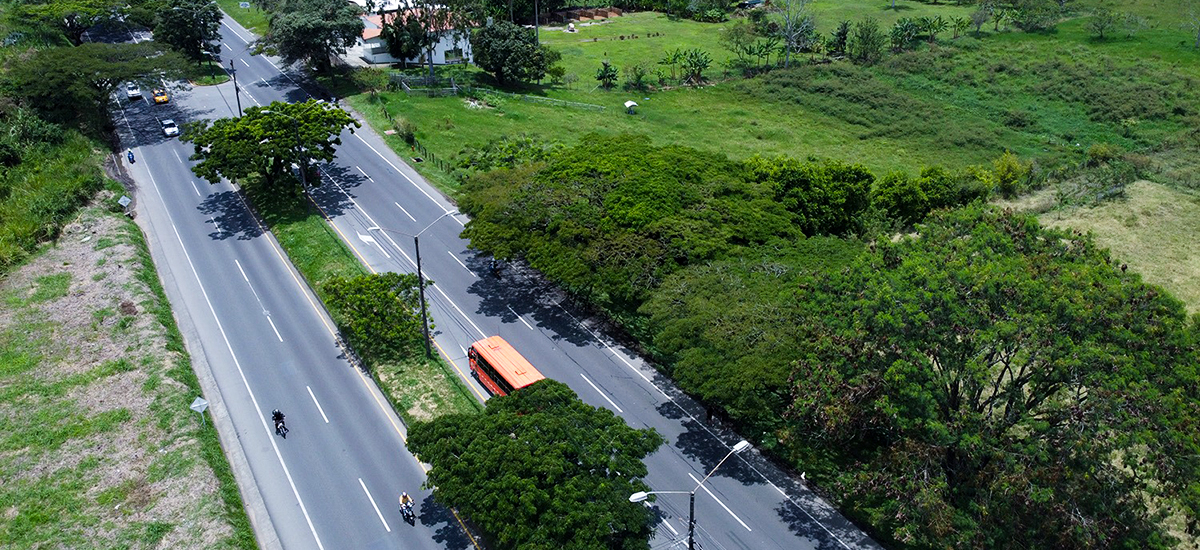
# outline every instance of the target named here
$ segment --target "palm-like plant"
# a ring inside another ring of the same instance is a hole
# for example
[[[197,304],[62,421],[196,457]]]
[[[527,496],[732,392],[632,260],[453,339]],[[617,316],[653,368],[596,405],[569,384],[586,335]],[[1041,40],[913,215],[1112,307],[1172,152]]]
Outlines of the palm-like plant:
[[[930,44],[934,43],[938,34],[946,31],[950,25],[946,19],[940,15],[939,15],[929,20],[926,30],[928,36],[928,40]]]

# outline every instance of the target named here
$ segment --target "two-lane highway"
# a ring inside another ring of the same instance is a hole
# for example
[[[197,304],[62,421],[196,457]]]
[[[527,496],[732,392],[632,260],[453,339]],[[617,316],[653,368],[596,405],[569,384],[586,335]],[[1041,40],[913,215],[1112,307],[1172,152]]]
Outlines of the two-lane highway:
[[[422,486],[425,470],[406,450],[402,426],[368,376],[349,365],[335,341],[332,322],[277,246],[228,183],[211,185],[191,174],[190,146],[160,133],[158,120],[169,117],[182,125],[205,117],[233,116],[231,86],[175,90],[169,104],[124,100],[118,123],[136,159],[129,172],[138,183],[138,219],[148,234],[155,259],[215,415],[234,431],[221,436],[233,459],[253,521],[264,545],[270,548],[475,548],[456,516],[434,503]],[[416,525],[407,525],[398,513],[397,498],[402,490],[418,499]],[[274,407],[285,412],[289,429],[286,439],[275,434],[269,416]]]

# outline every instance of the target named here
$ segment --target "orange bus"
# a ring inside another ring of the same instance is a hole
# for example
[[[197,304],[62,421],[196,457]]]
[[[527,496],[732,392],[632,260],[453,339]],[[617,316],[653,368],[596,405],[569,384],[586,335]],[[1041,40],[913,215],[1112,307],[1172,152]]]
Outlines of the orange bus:
[[[497,335],[473,343],[468,351],[470,367],[473,374],[493,395],[505,395],[543,379],[543,375],[501,337]]]

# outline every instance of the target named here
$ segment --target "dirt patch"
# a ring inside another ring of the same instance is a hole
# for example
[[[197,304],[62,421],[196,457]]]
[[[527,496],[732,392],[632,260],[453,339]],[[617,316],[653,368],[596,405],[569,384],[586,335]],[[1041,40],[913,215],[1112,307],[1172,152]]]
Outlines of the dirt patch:
[[[168,350],[167,330],[152,312],[159,299],[138,277],[141,267],[138,229],[127,218],[90,206],[62,231],[61,239],[0,281],[0,351],[10,364],[0,370],[0,410],[7,430],[0,437],[0,500],[11,504],[0,511],[0,530],[14,547],[94,548],[228,548],[233,530],[226,519],[216,476],[203,458],[197,432],[205,428],[187,407],[195,392],[171,375],[180,372],[184,356]],[[105,195],[96,204],[113,201]]]

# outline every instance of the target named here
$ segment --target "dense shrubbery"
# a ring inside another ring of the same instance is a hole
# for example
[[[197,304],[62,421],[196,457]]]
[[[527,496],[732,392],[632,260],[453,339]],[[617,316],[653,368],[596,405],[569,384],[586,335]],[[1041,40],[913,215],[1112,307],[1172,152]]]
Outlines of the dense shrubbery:
[[[0,172],[0,272],[5,272],[18,263],[41,242],[56,237],[59,230],[82,204],[103,187],[104,179],[100,170],[99,154],[93,147],[93,143],[75,131],[63,131],[55,125],[45,122],[28,110],[11,108],[0,112],[0,162],[5,167]]]
[[[481,150],[463,151],[467,166],[502,168],[485,173],[468,170],[459,207],[472,217],[464,233],[475,247],[501,257],[522,257],[570,291],[620,314],[635,311],[669,274],[685,267],[742,255],[747,250],[770,243],[790,243],[803,236],[856,234],[872,228],[883,218],[892,218],[901,226],[917,223],[930,211],[987,198],[998,181],[1021,183],[1027,167],[1010,154],[998,161],[995,170],[973,168],[953,173],[937,167],[926,169],[916,178],[898,172],[878,181],[865,167],[833,161],[809,162],[782,157],[749,159],[738,163],[720,155],[677,146],[654,147],[646,136],[586,136],[573,148],[542,145],[528,138],[499,142]]]
[[[790,217],[767,185],[746,181],[737,164],[721,156],[682,147],[652,147],[647,137],[588,135],[581,140],[582,144],[555,155],[539,170],[523,167],[476,176],[464,184],[460,208],[472,217],[465,231],[474,246],[501,256],[521,256],[570,291],[621,311],[633,311],[666,276],[683,266],[705,262],[735,252],[745,245],[759,245],[777,239],[790,240],[799,234]]]
[[[1186,491],[1198,481],[1197,441],[1183,435],[1200,416],[1197,406],[1197,333],[1177,302],[1120,270],[1089,239],[1042,229],[1030,219],[977,206],[930,215],[1002,191],[1018,192],[1034,184],[1035,167],[1006,152],[991,165],[954,172],[932,166],[916,176],[895,172],[878,179],[861,167],[832,162],[753,158],[741,163],[682,147],[653,147],[645,137],[586,137],[581,145],[548,154],[544,161],[478,174],[463,186],[462,208],[473,217],[465,232],[475,246],[503,256],[521,256],[565,287],[616,315],[685,390],[719,409],[766,448],[823,478],[848,514],[876,527],[878,537],[921,549],[948,540],[967,547],[990,546],[990,541],[1019,540],[1038,546],[1085,548],[1122,541],[1166,542],[1162,513],[1200,509]],[[867,241],[835,236],[914,224],[918,237],[891,242],[892,233]],[[1119,166],[1118,152],[1097,148],[1092,156],[1097,167]],[[1159,497],[1166,506],[1146,506],[1143,495]]]
[[[745,162],[751,180],[769,184],[774,191],[775,197],[788,211],[795,215],[794,222],[805,235],[831,234],[840,235],[856,229],[857,218],[870,203],[871,184],[875,177],[864,167],[837,162],[819,163],[803,162],[787,157],[768,159],[755,156]]]

